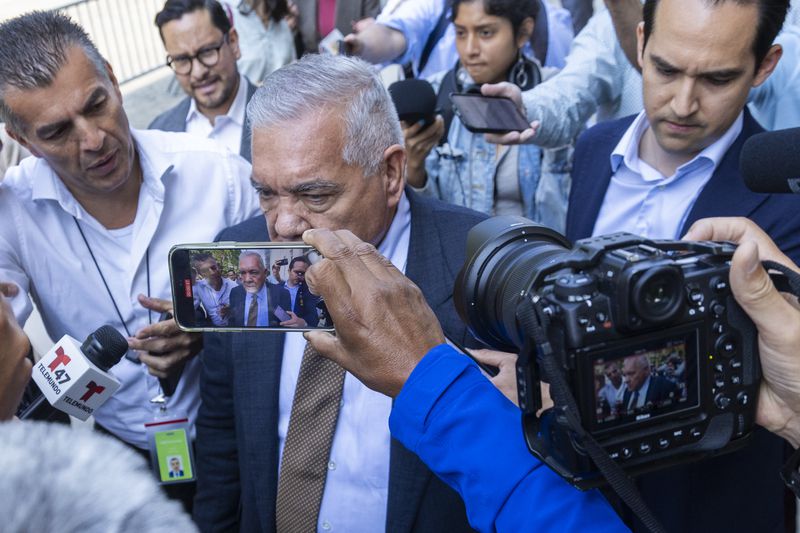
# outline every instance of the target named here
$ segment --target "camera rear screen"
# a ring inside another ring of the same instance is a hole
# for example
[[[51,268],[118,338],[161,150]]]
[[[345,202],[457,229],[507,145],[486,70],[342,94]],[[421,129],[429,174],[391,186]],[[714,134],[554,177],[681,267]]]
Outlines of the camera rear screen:
[[[627,353],[611,350],[607,350],[591,358],[594,383],[594,426],[599,430],[628,423],[643,421],[698,405],[697,392],[698,338],[696,330],[680,336],[646,343],[632,350],[627,347]]]
[[[271,328],[276,329],[331,329],[333,325],[322,299],[311,293],[305,281],[305,272],[310,267],[309,248],[235,248],[181,249],[173,251],[171,256],[176,317],[180,325],[192,329],[210,330],[229,329],[233,330]]]

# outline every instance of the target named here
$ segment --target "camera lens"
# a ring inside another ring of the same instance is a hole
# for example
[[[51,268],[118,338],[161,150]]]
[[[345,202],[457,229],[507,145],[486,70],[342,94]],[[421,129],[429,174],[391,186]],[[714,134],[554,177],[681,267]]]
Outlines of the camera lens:
[[[643,320],[652,323],[660,323],[672,320],[680,311],[682,303],[682,297],[683,277],[681,271],[677,268],[670,265],[648,269],[635,281],[631,295],[634,312]]]
[[[454,291],[454,301],[456,309],[476,337],[494,348],[513,352],[521,346],[525,338],[517,325],[516,312],[519,301],[529,290],[537,275],[542,269],[570,252],[570,243],[563,235],[547,227],[518,216],[499,216],[485,220],[471,229],[468,235],[466,261],[456,281]]]

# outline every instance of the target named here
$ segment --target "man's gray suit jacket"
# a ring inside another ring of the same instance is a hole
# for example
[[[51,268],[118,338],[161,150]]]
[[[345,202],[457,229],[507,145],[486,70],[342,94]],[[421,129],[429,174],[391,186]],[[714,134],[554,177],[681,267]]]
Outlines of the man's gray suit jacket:
[[[154,119],[147,128],[150,129],[156,129],[164,131],[179,132],[186,132],[186,119],[191,103],[191,97],[188,96],[172,108],[166,111]],[[245,121],[242,133],[239,155],[251,163],[251,139],[250,130],[247,124],[247,114],[245,114]],[[247,85],[246,101],[249,101],[258,88],[245,78]]]

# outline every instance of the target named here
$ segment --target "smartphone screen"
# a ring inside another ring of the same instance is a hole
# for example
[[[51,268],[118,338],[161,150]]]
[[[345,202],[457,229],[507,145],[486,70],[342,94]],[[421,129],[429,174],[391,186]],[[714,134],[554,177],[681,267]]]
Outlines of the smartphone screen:
[[[310,246],[300,243],[213,243],[180,245],[172,248],[169,256],[175,319],[181,328],[188,331],[234,331],[251,330],[274,331],[303,331],[315,329],[333,330],[333,324],[322,299],[311,293],[305,281],[305,272],[311,264],[308,254],[313,251]]]
[[[528,122],[511,99],[500,97],[489,97],[473,93],[451,93],[450,97],[454,105],[454,109],[467,129],[474,133],[502,133],[512,131],[523,131],[531,127]]]

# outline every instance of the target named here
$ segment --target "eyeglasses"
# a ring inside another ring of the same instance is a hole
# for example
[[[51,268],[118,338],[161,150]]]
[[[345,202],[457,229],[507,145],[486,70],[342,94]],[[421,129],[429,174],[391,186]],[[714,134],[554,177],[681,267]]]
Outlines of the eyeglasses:
[[[292,272],[296,275],[300,275],[304,276],[305,275],[305,271],[301,271],[293,270]]]
[[[201,48],[195,55],[183,55],[175,57],[167,56],[167,65],[177,74],[182,75],[186,75],[190,73],[193,67],[194,59],[197,59],[200,63],[206,67],[213,67],[218,63],[220,55],[220,49],[228,40],[228,32],[223,37],[219,44]]]

